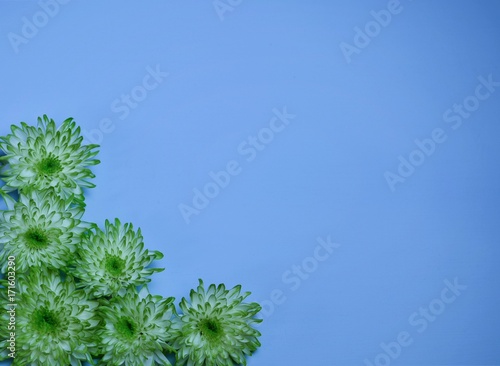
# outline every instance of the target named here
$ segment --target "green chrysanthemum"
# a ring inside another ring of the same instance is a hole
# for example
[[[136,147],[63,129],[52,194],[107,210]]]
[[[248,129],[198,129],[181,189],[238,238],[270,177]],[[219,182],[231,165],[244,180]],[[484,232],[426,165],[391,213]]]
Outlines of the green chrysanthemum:
[[[135,233],[132,224],[122,225],[117,218],[114,225],[106,219],[104,232],[94,224],[92,230],[83,236],[81,246],[77,252],[74,275],[81,280],[81,286],[84,286],[97,297],[107,296],[117,294],[123,294],[129,285],[138,286],[148,283],[152,274],[163,270],[163,268],[147,268],[153,260],[162,258],[163,254],[158,251],[149,251],[145,249],[140,229]]]
[[[166,350],[171,352],[172,348],[168,344],[171,338],[172,317],[175,311],[173,303],[174,298],[165,298],[151,295],[145,285],[139,293],[134,287],[129,288],[123,296],[114,297],[110,300],[105,302],[99,309],[105,324],[98,332],[101,340],[101,352],[103,356],[101,362],[106,365],[114,366],[125,365],[172,365],[162,352]]]
[[[88,300],[86,294],[80,290],[76,290],[73,279],[68,275],[63,282],[58,272],[44,269],[33,268],[27,276],[18,276],[18,298],[15,317],[16,325],[16,353],[12,365],[53,366],[81,365],[81,360],[91,361],[91,352],[96,350],[96,329],[99,322],[96,314],[97,302]],[[0,346],[3,350],[7,345],[7,329],[1,328],[0,334],[4,341],[0,342]],[[3,323],[10,317],[8,313],[2,311]]]
[[[81,220],[84,210],[81,206],[73,206],[70,200],[62,200],[50,189],[43,192],[32,191],[25,194],[21,194],[19,199],[10,210],[2,211],[0,215],[0,256],[1,270],[5,274],[8,256],[15,256],[17,260],[16,270],[19,274],[26,271],[31,267],[36,266],[61,269],[66,267],[80,240],[81,235],[86,229]]]
[[[11,127],[12,134],[0,138],[0,148],[7,155],[0,157],[0,160],[8,162],[1,171],[6,184],[6,189],[20,189],[31,188],[42,190],[53,186],[57,194],[64,198],[68,198],[72,196],[76,199],[83,201],[84,199],[82,188],[91,188],[96,186],[89,181],[95,175],[87,168],[100,162],[94,158],[98,153],[96,149],[99,145],[82,145],[83,137],[80,136],[80,127],[76,127],[76,123],[70,118],[65,120],[58,130],[54,121],[45,116],[39,118],[37,127],[28,125],[22,121],[21,127],[15,125]]]
[[[246,357],[252,354],[260,345],[258,338],[261,334],[251,326],[262,321],[253,317],[262,309],[258,303],[243,303],[243,301],[250,293],[240,294],[241,286],[237,286],[230,290],[226,290],[225,286],[221,284],[216,287],[212,283],[205,292],[202,280],[201,279],[197,291],[191,290],[190,296],[191,304],[184,297],[180,304],[182,315],[178,320],[177,328],[180,328],[173,345],[177,352],[177,365],[200,366],[219,366],[246,365]]]

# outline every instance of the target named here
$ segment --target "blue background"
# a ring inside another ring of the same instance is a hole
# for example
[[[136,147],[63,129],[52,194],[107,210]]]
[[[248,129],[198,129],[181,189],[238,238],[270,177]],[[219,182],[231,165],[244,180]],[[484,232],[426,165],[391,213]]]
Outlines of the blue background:
[[[387,9],[388,1],[232,1],[231,9],[218,14],[212,1],[72,1],[43,10],[41,1],[2,1],[0,5],[0,47],[1,63],[0,134],[8,134],[10,124],[25,121],[32,124],[44,113],[59,122],[71,116],[81,125],[88,140],[100,143],[100,165],[95,168],[97,188],[88,192],[86,219],[99,223],[117,217],[142,229],[147,248],[162,250],[166,257],[157,264],[167,269],[154,277],[151,288],[155,293],[182,299],[201,277],[207,283],[240,284],[252,294],[248,300],[264,303],[261,346],[248,365],[365,365],[388,362],[392,365],[500,365],[499,328],[499,176],[500,90],[494,91],[455,130],[442,114],[474,93],[481,77],[500,80],[500,4],[496,1],[402,1],[386,26],[375,28],[372,11]],[[197,214],[185,220],[178,206],[192,205],[195,189],[203,190],[212,180],[209,172],[220,172],[234,159],[241,171]],[[392,191],[384,176],[387,171],[397,174],[400,156],[406,159],[418,148],[414,139],[427,140],[438,127],[447,137],[429,156],[412,154],[425,160]],[[275,109],[284,110],[296,116],[251,160],[237,148],[269,126]],[[342,41],[353,46],[357,27],[363,31],[367,25],[376,35],[348,59],[341,50]],[[445,279],[467,287],[454,301],[438,309]],[[424,328],[411,324],[409,317],[434,303],[440,313]],[[400,332],[408,332],[413,342],[390,358],[380,345],[396,341]],[[162,79],[143,96],[141,86],[150,66],[169,74]],[[22,38],[24,19],[41,25],[23,44],[11,41],[13,32]],[[328,239],[340,245],[329,253],[316,251],[324,261],[313,260],[319,238]],[[120,100],[133,92],[139,100],[133,109]]]

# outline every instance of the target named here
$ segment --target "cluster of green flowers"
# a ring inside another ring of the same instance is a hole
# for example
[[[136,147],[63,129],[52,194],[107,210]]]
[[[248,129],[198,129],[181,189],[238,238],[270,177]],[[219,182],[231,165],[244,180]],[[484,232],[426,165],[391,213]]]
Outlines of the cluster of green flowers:
[[[260,346],[258,338],[261,334],[252,326],[261,321],[254,316],[261,310],[260,304],[243,302],[250,293],[242,293],[240,285],[228,290],[223,284],[206,288],[201,279],[196,290],[191,290],[189,299],[183,298],[177,311],[173,297],[166,298],[150,293],[147,286],[153,274],[164,269],[151,267],[153,261],[163,258],[162,252],[145,250],[140,229],[135,231],[131,224],[122,224],[118,219],[105,222],[104,229],[82,220],[85,208],[84,188],[93,188],[91,167],[97,164],[97,145],[83,145],[80,129],[72,119],[66,119],[58,129],[55,122],[44,115],[35,127],[24,124],[11,127],[11,134],[0,138],[0,174],[4,183],[0,190],[7,207],[0,212],[0,266],[2,274],[0,300],[2,311],[0,318],[0,361],[11,357],[14,365],[82,365],[83,361],[95,365],[172,365],[168,357],[175,358],[175,364],[193,366],[246,365],[246,358]],[[15,259],[15,301],[6,295],[8,274]],[[15,305],[15,325],[12,327],[12,310]],[[12,334],[15,334],[15,351],[12,351]]]

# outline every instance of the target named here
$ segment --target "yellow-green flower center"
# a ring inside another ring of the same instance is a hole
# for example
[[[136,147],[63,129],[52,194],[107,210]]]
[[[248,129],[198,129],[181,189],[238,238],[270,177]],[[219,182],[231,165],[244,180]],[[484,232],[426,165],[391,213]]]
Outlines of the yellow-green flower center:
[[[60,328],[61,323],[60,321],[54,312],[44,307],[35,310],[33,314],[31,323],[34,329],[39,332],[45,334],[54,334],[61,329]]]
[[[24,238],[27,246],[32,249],[42,249],[48,246],[49,242],[49,238],[46,232],[40,228],[32,227],[24,234]]]
[[[51,153],[37,164],[37,169],[39,174],[51,176],[61,171],[62,167],[61,162],[58,157],[57,157]]]
[[[208,318],[201,320],[198,324],[198,328],[202,336],[203,336],[210,342],[214,342],[220,339],[223,334],[222,326],[219,320],[214,318]]]
[[[116,324],[115,327],[116,330],[121,337],[128,340],[131,340],[135,338],[137,333],[138,328],[136,324],[133,320],[128,317],[121,317]]]
[[[108,273],[116,277],[121,275],[122,274],[125,267],[125,260],[117,256],[113,255],[107,255],[105,261],[105,268]]]

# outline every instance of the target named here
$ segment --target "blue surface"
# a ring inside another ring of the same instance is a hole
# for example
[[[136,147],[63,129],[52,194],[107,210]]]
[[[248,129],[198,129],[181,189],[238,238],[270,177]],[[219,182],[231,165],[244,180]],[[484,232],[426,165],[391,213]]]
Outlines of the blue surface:
[[[101,164],[95,169],[97,188],[89,192],[86,219],[100,223],[116,217],[142,228],[147,247],[166,253],[160,264],[167,269],[153,278],[152,292],[181,299],[202,277],[206,283],[240,284],[265,306],[261,348],[249,361],[249,365],[500,365],[499,330],[499,215],[500,53],[500,4],[496,1],[363,1],[227,1],[218,13],[212,1],[74,1],[44,9],[35,1],[4,1],[0,2],[1,65],[0,134],[7,134],[10,123],[33,122],[44,113],[59,122],[71,115],[81,125],[89,141],[101,143]],[[222,169],[232,172],[220,174],[220,187],[211,183]],[[213,198],[196,197],[196,190],[206,191]],[[275,119],[285,111],[295,117]]]

